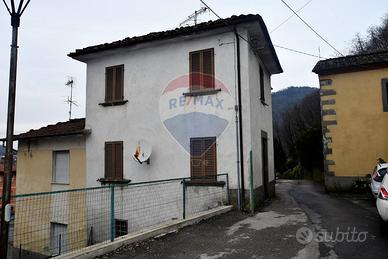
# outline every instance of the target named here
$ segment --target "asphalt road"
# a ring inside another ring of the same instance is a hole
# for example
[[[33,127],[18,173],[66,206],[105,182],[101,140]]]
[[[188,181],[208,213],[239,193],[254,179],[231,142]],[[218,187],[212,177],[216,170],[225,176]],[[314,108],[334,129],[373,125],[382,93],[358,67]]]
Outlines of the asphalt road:
[[[366,258],[388,258],[388,233],[382,230],[376,209],[371,201],[367,197],[360,195],[327,195],[320,185],[305,181],[280,181],[276,187],[277,197],[272,201],[260,212],[254,215],[250,215],[237,212],[231,212],[183,229],[176,233],[172,233],[149,241],[123,247],[101,258],[196,258],[205,259],[228,258]]]

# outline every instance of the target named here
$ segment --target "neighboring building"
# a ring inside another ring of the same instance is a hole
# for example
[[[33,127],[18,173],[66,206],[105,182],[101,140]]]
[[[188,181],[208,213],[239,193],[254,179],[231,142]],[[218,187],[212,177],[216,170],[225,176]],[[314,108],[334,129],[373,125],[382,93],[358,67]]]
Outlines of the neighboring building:
[[[86,111],[86,128],[92,129],[91,133],[86,139],[86,152],[87,186],[96,186],[106,182],[136,182],[181,177],[208,177],[210,182],[215,180],[214,174],[228,172],[234,196],[238,183],[237,174],[242,170],[241,178],[247,200],[251,185],[258,202],[274,194],[274,178],[271,88],[270,76],[282,72],[282,70],[265,25],[260,15],[240,15],[226,19],[202,23],[195,26],[177,28],[173,30],[153,33],[77,50],[68,56],[87,64]],[[147,140],[152,146],[153,152],[149,163],[140,164],[132,158],[140,140]],[[235,124],[236,117],[242,119],[242,125]],[[235,108],[239,107],[239,96],[241,101],[241,115]],[[235,132],[242,128],[241,137]],[[252,151],[253,161],[249,160]],[[231,28],[238,32],[239,38]],[[249,176],[252,167],[252,178]]]
[[[325,182],[327,189],[335,191],[350,189],[356,180],[363,177],[372,172],[378,158],[388,159],[388,133],[387,129],[388,121],[388,51],[375,53],[347,56],[319,61],[312,71],[319,75],[321,96],[322,122],[324,153]]]
[[[85,129],[85,119],[74,119],[69,121],[47,126],[36,130],[32,130],[14,137],[18,142],[17,166],[18,180],[16,186],[17,194],[26,194],[48,192],[86,187],[85,150],[85,136],[90,132]],[[66,212],[67,208],[76,207],[82,197],[70,194],[34,195],[16,198],[14,230],[14,247],[18,249],[20,244],[23,249],[41,255],[53,255],[57,254],[58,241],[53,238],[58,236],[58,232],[62,232],[62,252],[75,247],[85,247],[87,240],[85,208],[77,208],[79,218]]]

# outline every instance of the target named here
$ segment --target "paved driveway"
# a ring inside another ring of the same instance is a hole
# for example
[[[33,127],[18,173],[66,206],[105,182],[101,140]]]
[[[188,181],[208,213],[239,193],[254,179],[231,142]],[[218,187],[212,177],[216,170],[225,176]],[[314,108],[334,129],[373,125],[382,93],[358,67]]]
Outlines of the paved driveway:
[[[338,196],[325,194],[322,187],[311,182],[281,181],[276,185],[277,197],[264,210],[254,215],[249,215],[236,212],[231,212],[183,229],[178,232],[137,244],[124,247],[102,258],[200,258],[204,259],[227,258],[388,258],[388,239],[381,230],[379,219],[375,209],[370,201],[361,196]]]

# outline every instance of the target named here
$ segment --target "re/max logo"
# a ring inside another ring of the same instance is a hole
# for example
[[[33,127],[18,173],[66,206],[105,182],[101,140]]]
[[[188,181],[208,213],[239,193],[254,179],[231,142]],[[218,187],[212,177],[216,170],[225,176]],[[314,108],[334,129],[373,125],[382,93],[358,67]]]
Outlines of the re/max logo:
[[[214,107],[218,109],[223,109],[223,105],[224,99],[219,99],[216,97],[209,96],[205,96],[189,97],[182,96],[178,98],[173,98],[169,99],[169,110],[190,105],[191,102],[194,105],[202,105],[207,106]]]

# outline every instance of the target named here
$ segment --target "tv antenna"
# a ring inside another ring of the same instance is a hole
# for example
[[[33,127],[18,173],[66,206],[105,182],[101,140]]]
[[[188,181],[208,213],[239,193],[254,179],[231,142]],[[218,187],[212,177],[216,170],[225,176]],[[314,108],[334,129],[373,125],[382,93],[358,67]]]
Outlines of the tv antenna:
[[[198,17],[200,15],[208,11],[208,8],[206,7],[202,7],[198,10],[197,10],[186,18],[186,19],[179,24],[179,27],[190,24],[189,23],[189,22],[194,21],[194,25],[197,25]]]
[[[77,102],[73,100],[73,93],[74,81],[73,77],[70,77],[65,84],[65,85],[70,87],[70,96],[67,97],[67,100],[65,100],[65,104],[66,102],[69,106],[69,120],[71,120],[72,112],[72,106],[74,105],[78,107],[78,103]]]

